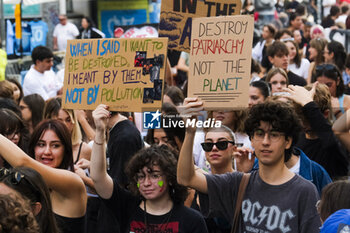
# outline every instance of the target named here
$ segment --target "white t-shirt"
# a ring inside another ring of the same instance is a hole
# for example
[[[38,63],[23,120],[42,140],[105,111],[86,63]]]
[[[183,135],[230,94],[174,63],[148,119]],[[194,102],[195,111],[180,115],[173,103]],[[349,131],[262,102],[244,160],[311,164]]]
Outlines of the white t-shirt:
[[[300,171],[300,157],[298,157],[298,161],[294,166],[289,169],[290,171],[298,175],[299,175]]]
[[[341,23],[346,24],[346,20],[348,16],[346,14],[344,15],[340,15],[335,21],[335,23]]]
[[[298,69],[296,65],[297,64],[289,64],[288,66],[288,70],[289,70],[296,74],[305,79],[307,79],[308,75],[309,67],[310,67],[310,63],[307,59],[303,58],[302,58],[300,67]]]
[[[61,51],[65,51],[67,46],[67,41],[70,40],[74,39],[79,35],[79,31],[77,27],[73,24],[69,22],[67,22],[66,25],[58,24],[56,26],[54,30],[53,35],[55,37],[57,37],[57,42],[58,50]]]
[[[331,6],[336,4],[336,0],[323,0],[322,3],[323,8],[324,6],[323,17],[327,17],[330,13]]]
[[[64,83],[60,83],[56,78],[55,74],[52,70],[46,71],[43,73],[38,72],[35,68],[34,70],[34,65],[32,65],[30,69],[27,73],[24,79],[23,85],[23,89],[24,95],[25,96],[36,93],[42,96],[44,100],[46,100],[57,95],[57,91],[61,89]]]

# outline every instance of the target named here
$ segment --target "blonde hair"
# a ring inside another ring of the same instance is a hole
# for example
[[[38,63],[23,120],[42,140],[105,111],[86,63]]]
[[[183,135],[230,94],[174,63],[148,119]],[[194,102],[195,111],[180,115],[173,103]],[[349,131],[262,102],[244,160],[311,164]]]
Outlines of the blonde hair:
[[[233,110],[234,116],[233,128],[231,130],[236,133],[238,132],[243,133],[245,133],[244,128],[244,124],[246,117],[247,119],[248,114],[248,110],[246,109],[244,110]],[[215,111],[208,111],[208,119],[211,118],[213,118],[213,112]]]

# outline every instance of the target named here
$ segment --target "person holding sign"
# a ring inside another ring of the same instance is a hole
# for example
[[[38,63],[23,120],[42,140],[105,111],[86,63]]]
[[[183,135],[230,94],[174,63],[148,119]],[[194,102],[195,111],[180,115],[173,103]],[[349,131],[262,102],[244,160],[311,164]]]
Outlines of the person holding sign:
[[[204,220],[200,214],[193,210],[183,206],[183,203],[187,195],[187,189],[176,182],[176,157],[174,152],[164,145],[160,146],[154,146],[140,150],[128,162],[125,170],[128,176],[130,182],[129,186],[130,192],[123,188],[119,184],[119,180],[111,178],[106,171],[106,162],[104,142],[106,130],[110,114],[106,105],[99,105],[93,113],[96,129],[96,133],[91,160],[91,176],[94,181],[95,187],[97,192],[120,223],[120,232],[133,232],[137,233],[148,232],[163,232],[206,233],[207,231]]]
[[[314,185],[288,170],[284,161],[290,157],[292,148],[297,137],[297,129],[301,127],[297,115],[288,104],[275,101],[268,101],[252,107],[245,123],[245,129],[250,138],[259,162],[260,169],[251,173],[250,179],[243,198],[240,223],[238,227],[239,232],[287,232],[303,233],[318,232],[321,222],[315,206],[318,199],[318,194]],[[205,174],[195,169],[192,154],[192,149],[195,132],[195,128],[187,128],[185,139],[180,154],[177,171],[179,183],[198,190],[201,194],[201,211],[206,216],[222,216],[232,223],[234,209],[239,187],[243,174],[239,172],[229,173],[218,175],[211,175]],[[203,103],[194,98],[187,98],[184,105],[188,111],[188,115],[196,116],[203,107]],[[220,149],[218,144],[221,140],[215,139],[215,148]]]

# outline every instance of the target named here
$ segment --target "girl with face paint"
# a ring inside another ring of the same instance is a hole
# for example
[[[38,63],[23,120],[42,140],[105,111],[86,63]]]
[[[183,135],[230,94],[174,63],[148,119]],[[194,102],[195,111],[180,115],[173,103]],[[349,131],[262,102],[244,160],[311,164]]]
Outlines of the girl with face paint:
[[[183,203],[187,195],[187,189],[177,183],[176,168],[177,161],[176,154],[165,145],[157,146],[152,146],[141,150],[132,157],[126,166],[125,171],[129,180],[129,191],[124,189],[119,185],[117,180],[113,180],[106,172],[106,168],[105,147],[99,144],[104,140],[109,112],[107,106],[101,104],[93,113],[96,129],[95,141],[92,152],[90,172],[97,192],[120,223],[120,228],[121,232],[185,232],[204,233],[208,232],[204,220],[200,214],[195,211],[184,206]]]

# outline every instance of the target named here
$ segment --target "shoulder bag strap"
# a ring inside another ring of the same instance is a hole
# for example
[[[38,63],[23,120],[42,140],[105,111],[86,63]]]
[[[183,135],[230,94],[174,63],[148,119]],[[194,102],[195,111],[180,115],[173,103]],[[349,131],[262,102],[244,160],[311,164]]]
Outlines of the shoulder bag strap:
[[[240,213],[241,213],[241,208],[244,195],[249,181],[250,175],[250,173],[244,173],[240,183],[239,189],[238,191],[236,203],[234,215],[232,228],[231,229],[231,233],[236,233],[238,229]]]

